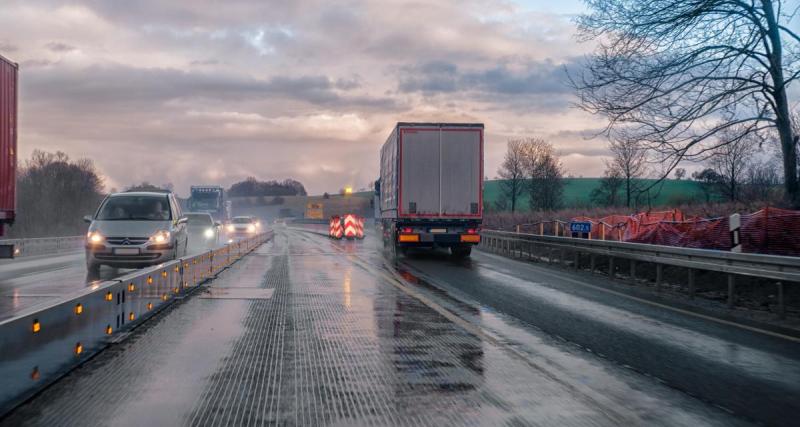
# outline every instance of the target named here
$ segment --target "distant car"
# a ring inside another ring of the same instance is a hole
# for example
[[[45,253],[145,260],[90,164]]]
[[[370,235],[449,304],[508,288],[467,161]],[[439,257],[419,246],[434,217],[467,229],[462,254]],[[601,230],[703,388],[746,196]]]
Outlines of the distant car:
[[[221,223],[215,221],[210,213],[202,212],[189,212],[184,215],[187,219],[187,231],[190,243],[193,247],[214,248],[219,242],[219,231],[221,227]]]
[[[182,217],[179,205],[173,193],[141,192],[114,193],[105,198],[95,214],[84,218],[90,224],[85,246],[87,270],[91,273],[97,274],[101,265],[126,268],[137,268],[156,264],[175,259],[186,254],[188,241],[187,228],[187,218]]]
[[[230,235],[254,235],[260,230],[260,222],[255,218],[251,216],[238,216],[233,218],[226,228],[226,232]]]

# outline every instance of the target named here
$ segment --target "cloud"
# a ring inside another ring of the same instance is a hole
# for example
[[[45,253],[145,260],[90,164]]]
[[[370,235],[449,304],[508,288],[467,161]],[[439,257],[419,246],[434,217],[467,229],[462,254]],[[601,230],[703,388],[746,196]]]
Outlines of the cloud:
[[[16,52],[19,48],[17,46],[11,43],[0,40],[0,54],[6,53],[7,54],[12,52]]]
[[[456,64],[443,61],[434,61],[401,68],[397,89],[402,92],[423,92],[427,93],[442,92],[478,92],[521,95],[538,95],[571,93],[566,84],[565,65],[548,60],[542,61],[530,61],[518,65],[514,71],[509,64],[502,64],[490,68],[461,70]]]
[[[214,179],[224,186],[252,174],[263,179],[299,178],[313,192],[334,191],[346,184],[363,187],[378,175],[378,150],[397,121],[467,121],[487,124],[486,175],[497,169],[507,137],[542,136],[552,140],[564,155],[581,154],[587,164],[603,155],[604,142],[566,133],[601,127],[594,118],[569,107],[573,97],[564,83],[563,67],[573,67],[588,47],[575,44],[571,20],[552,5],[538,11],[536,4],[521,5],[509,0],[446,0],[425,4],[409,0],[327,2],[320,0],[277,1],[243,0],[224,2],[201,0],[110,2],[99,0],[10,0],[0,15],[0,52],[20,63],[20,153],[23,158],[36,148],[65,151],[74,157],[90,157],[117,187],[143,180],[174,183],[179,193],[187,192],[189,185]]]
[[[68,44],[59,42],[51,42],[47,43],[45,47],[52,52],[68,52],[76,50],[77,48]]]

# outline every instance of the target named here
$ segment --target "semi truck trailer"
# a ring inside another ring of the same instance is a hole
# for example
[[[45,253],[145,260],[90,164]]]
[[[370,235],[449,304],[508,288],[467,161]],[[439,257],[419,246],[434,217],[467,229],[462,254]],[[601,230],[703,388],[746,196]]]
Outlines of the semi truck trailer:
[[[380,179],[376,182],[375,190],[378,195],[384,244],[395,250],[405,253],[412,248],[448,248],[455,257],[466,257],[470,255],[472,247],[480,242],[480,229],[483,213],[483,124],[437,123],[397,123],[381,150]]]
[[[224,196],[224,190],[221,186],[215,185],[199,185],[190,187],[189,210],[193,212],[205,212],[210,213],[215,220],[220,221],[224,221],[230,219],[229,214],[227,211]]]
[[[0,55],[0,236],[5,235],[5,228],[13,223],[15,218],[16,198],[17,137],[17,113],[18,95],[17,91],[18,73],[18,65]],[[0,258],[8,258],[13,257],[14,253],[13,245],[0,245]]]

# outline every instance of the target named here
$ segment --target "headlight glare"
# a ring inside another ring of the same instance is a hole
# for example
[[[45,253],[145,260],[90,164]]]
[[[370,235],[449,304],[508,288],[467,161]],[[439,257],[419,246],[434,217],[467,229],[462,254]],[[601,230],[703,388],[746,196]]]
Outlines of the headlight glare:
[[[154,243],[161,244],[166,243],[169,241],[170,237],[170,232],[168,231],[162,230],[157,232],[150,237],[150,241]]]
[[[97,244],[102,243],[104,239],[102,235],[98,232],[97,231],[94,231],[87,233],[87,239],[90,243]]]
[[[209,239],[214,237],[214,230],[210,228],[209,228],[204,231],[204,236]]]

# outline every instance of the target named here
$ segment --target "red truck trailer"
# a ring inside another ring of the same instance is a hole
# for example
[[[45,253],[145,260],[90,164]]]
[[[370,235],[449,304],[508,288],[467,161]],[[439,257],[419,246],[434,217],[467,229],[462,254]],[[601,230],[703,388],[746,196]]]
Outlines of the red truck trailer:
[[[5,227],[13,223],[15,216],[16,194],[17,139],[17,113],[18,95],[17,91],[18,75],[18,65],[0,55],[0,236],[4,235]],[[0,245],[0,258],[13,257],[13,246],[7,245]]]
[[[404,252],[413,247],[430,248],[449,248],[453,255],[459,257],[469,256],[472,247],[480,242],[479,231],[482,219],[483,161],[483,124],[443,123],[398,123],[392,131],[381,151],[380,180],[376,184],[385,244]]]

